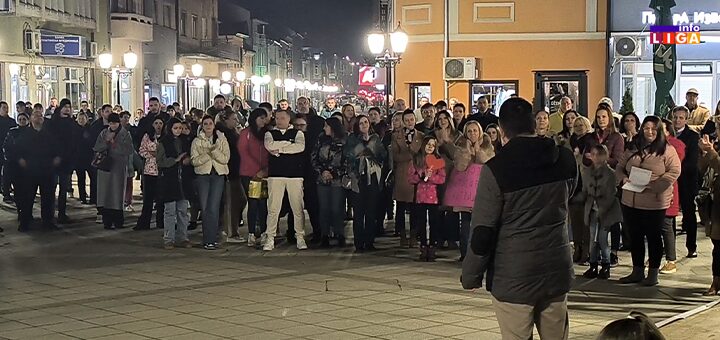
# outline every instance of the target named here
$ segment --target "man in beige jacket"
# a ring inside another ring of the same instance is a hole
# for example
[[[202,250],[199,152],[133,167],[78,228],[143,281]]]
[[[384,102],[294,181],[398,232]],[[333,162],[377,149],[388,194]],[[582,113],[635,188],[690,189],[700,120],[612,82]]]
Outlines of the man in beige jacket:
[[[698,104],[698,99],[699,93],[696,88],[689,88],[686,94],[686,102],[685,106],[691,111],[688,117],[687,124],[691,129],[697,132],[701,131],[708,120],[711,116],[710,110],[704,106]]]

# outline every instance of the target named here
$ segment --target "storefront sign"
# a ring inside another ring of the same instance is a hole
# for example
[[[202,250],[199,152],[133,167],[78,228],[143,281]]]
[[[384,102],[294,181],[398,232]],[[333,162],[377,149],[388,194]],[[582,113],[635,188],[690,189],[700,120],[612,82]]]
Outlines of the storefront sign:
[[[364,66],[359,69],[359,80],[358,85],[363,86],[374,86],[380,84],[385,84],[385,74],[384,69],[379,68],[371,66]]]
[[[83,37],[70,35],[56,35],[43,33],[41,36],[41,50],[40,55],[45,56],[77,57],[82,57],[82,50],[81,46]]]
[[[695,12],[682,12],[673,14],[673,25],[686,25],[690,24],[707,26],[712,25],[720,24],[720,12],[713,12],[695,11]],[[642,11],[642,23],[647,24],[654,25],[657,19],[654,11]],[[688,13],[692,13],[691,17]]]

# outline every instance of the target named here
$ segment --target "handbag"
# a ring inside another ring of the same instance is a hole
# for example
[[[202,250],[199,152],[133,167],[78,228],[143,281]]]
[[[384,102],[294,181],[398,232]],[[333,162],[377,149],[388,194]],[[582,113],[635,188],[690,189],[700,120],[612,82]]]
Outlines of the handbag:
[[[109,150],[104,151],[96,152],[93,160],[91,163],[91,165],[99,170],[105,171],[107,172],[111,171],[112,164],[112,160],[109,154]]]
[[[266,180],[250,180],[249,184],[248,193],[248,198],[255,199],[268,199],[268,184]]]

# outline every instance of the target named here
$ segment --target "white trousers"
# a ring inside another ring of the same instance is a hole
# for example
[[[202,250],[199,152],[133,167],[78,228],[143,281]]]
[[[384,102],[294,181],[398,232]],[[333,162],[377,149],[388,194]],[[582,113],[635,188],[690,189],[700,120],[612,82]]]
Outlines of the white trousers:
[[[303,178],[270,177],[268,180],[268,204],[267,227],[266,234],[269,240],[273,240],[277,233],[279,216],[282,207],[284,195],[287,191],[288,198],[294,218],[294,227],[297,240],[304,237],[304,201]]]

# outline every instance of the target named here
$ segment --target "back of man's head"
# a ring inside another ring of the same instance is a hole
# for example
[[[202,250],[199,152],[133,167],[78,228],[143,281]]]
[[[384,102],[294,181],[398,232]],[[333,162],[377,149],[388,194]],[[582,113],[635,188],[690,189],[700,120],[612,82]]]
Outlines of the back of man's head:
[[[499,124],[506,138],[511,139],[522,134],[531,134],[535,133],[535,129],[536,123],[532,111],[532,105],[524,99],[520,98],[510,98],[503,103],[500,109],[499,120]]]

